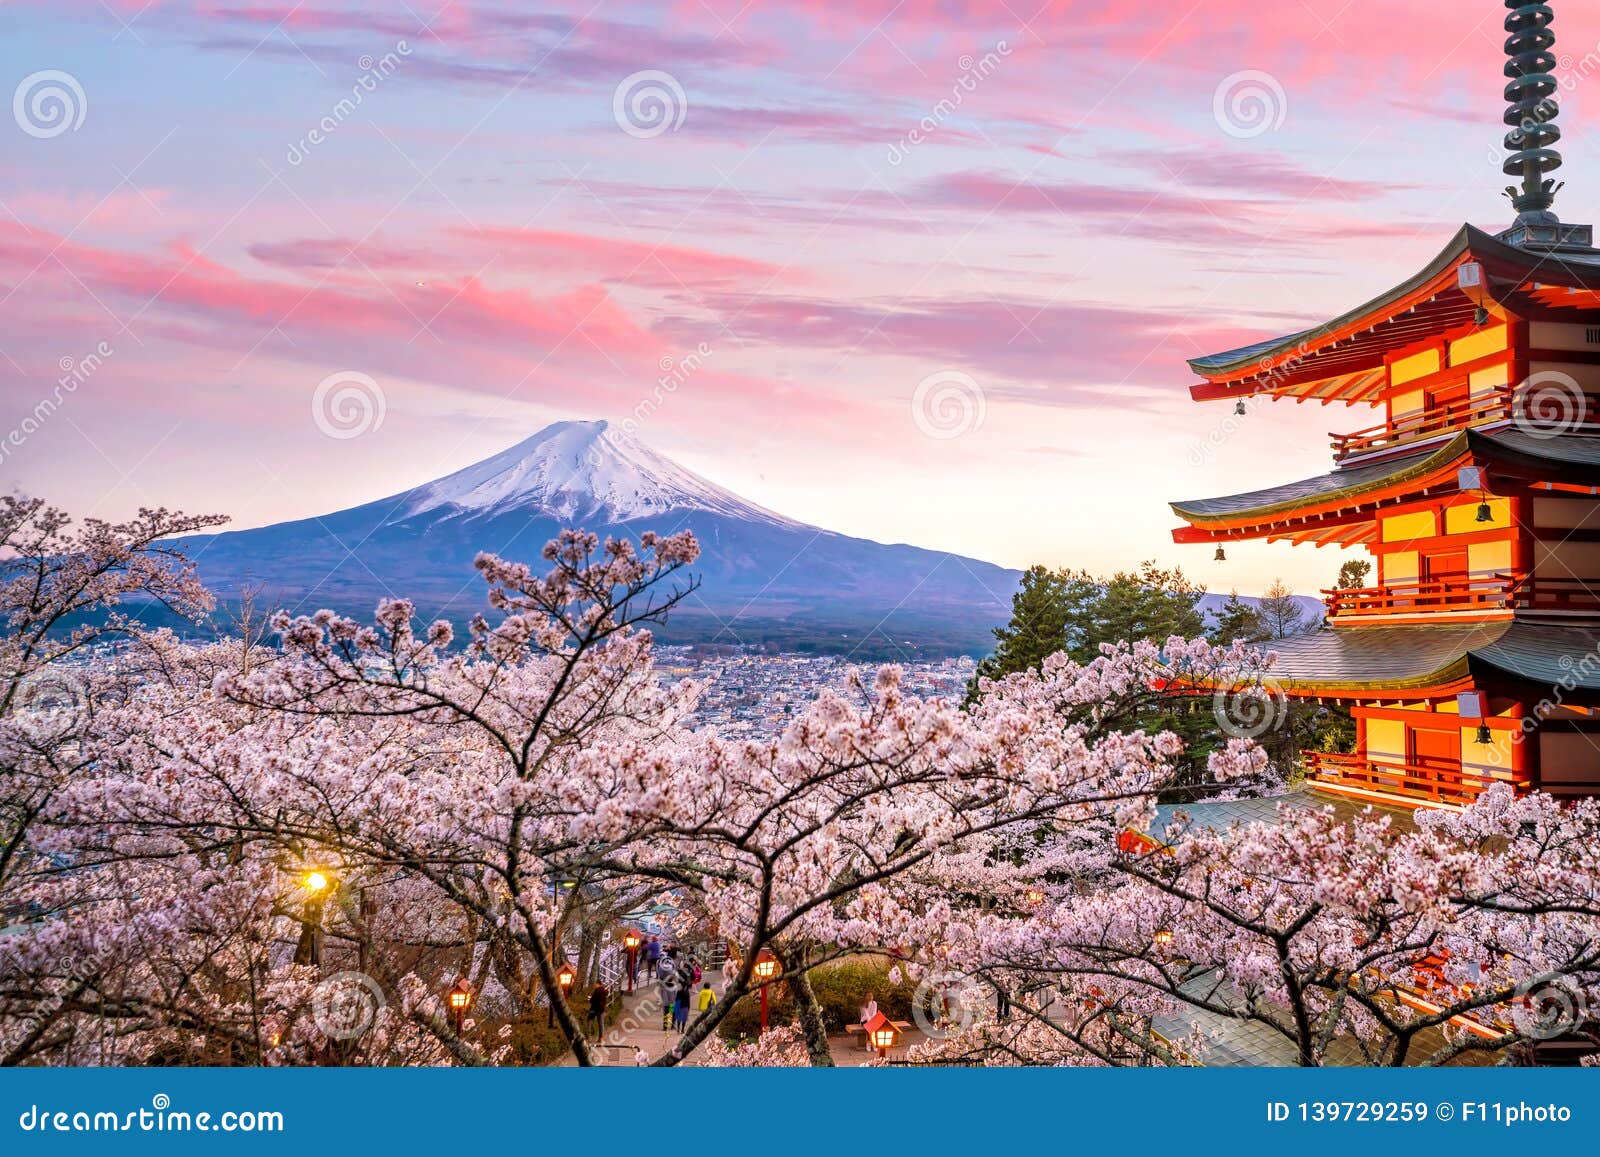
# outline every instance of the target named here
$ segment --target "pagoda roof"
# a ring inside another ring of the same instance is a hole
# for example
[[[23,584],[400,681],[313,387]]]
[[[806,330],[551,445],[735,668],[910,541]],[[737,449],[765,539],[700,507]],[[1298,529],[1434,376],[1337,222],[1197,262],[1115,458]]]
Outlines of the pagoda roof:
[[[1457,470],[1469,461],[1484,465],[1497,475],[1524,477],[1530,480],[1591,486],[1600,485],[1600,436],[1574,433],[1544,436],[1507,424],[1491,428],[1470,428],[1418,452],[1339,469],[1307,479],[1240,494],[1171,503],[1172,510],[1201,532],[1232,531],[1267,533],[1291,516],[1297,519],[1362,514],[1368,518],[1378,504],[1439,487],[1454,492],[1458,487]],[[1174,532],[1176,541],[1202,541],[1181,528]]]
[[[1245,516],[1261,518],[1338,498],[1354,499],[1369,492],[1427,472],[1431,463],[1460,458],[1459,439],[1453,439],[1448,445],[1374,464],[1333,471],[1313,477],[1259,490],[1213,498],[1172,502],[1172,509],[1186,519],[1196,522],[1226,519],[1230,521]]]
[[[1279,656],[1269,672],[1290,694],[1314,696],[1319,694],[1443,690],[1471,678],[1481,683],[1531,684],[1543,699],[1559,687],[1575,692],[1600,693],[1600,626],[1573,626],[1506,620],[1495,622],[1354,628],[1332,628],[1276,641],[1270,647]]]
[[[1309,396],[1352,403],[1366,401],[1384,384],[1384,358],[1443,332],[1471,324],[1478,304],[1459,288],[1456,270],[1471,261],[1483,265],[1495,299],[1504,302],[1517,294],[1528,295],[1528,305],[1600,309],[1600,251],[1556,252],[1520,248],[1469,225],[1463,225],[1442,251],[1418,273],[1362,305],[1320,326],[1189,361],[1190,368],[1208,381],[1190,388],[1197,401],[1259,393]],[[1546,293],[1552,287],[1564,291],[1559,296]],[[1581,291],[1575,298],[1567,290]]]

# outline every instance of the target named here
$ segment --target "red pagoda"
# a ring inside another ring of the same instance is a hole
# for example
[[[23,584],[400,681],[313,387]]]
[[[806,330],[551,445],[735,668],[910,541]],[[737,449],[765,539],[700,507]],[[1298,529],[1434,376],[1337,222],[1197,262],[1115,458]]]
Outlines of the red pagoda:
[[[1349,704],[1358,729],[1355,754],[1306,753],[1306,770],[1315,788],[1361,800],[1411,806],[1460,807],[1497,781],[1565,796],[1600,794],[1600,257],[1589,226],[1563,225],[1552,210],[1559,185],[1547,175],[1560,166],[1551,7],[1506,0],[1507,150],[1515,223],[1496,236],[1465,225],[1426,268],[1369,302],[1314,329],[1190,362],[1203,381],[1190,388],[1196,400],[1278,398],[1379,406],[1384,420],[1370,428],[1332,436],[1333,469],[1316,477],[1233,496],[1175,503],[1178,542],[1216,544],[1246,539],[1363,547],[1374,557],[1376,586],[1327,592],[1328,621],[1321,631],[1276,642],[1275,676],[1286,694]]]

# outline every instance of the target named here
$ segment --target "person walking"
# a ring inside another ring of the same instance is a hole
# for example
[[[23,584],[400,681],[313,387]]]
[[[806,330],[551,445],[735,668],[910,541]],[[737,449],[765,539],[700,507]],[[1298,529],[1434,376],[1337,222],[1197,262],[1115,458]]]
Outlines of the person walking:
[[[677,969],[670,957],[664,956],[660,959],[656,972],[658,996],[662,1012],[662,1031],[666,1033],[670,1028],[677,987]]]
[[[674,1030],[680,1033],[686,1032],[690,1001],[690,989],[684,985],[679,985],[676,990],[673,1011],[672,1025]]]
[[[697,1002],[697,1010],[702,1015],[708,1012],[717,1002],[718,998],[709,980],[702,983],[698,993]]]
[[[591,1033],[594,1039],[598,1039],[604,1035],[604,1019],[609,997],[608,991],[603,983],[597,981],[589,997],[586,1032]]]

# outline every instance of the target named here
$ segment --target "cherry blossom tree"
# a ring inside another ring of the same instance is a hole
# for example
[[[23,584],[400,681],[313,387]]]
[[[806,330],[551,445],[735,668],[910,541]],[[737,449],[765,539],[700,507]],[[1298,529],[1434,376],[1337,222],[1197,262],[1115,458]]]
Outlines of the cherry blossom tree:
[[[1600,938],[1587,863],[1595,832],[1592,804],[1568,812],[1547,799],[1512,801],[1508,787],[1499,787],[1461,816],[1424,817],[1414,829],[1400,830],[1392,817],[1369,812],[1343,819],[1330,809],[1285,808],[1278,820],[1215,831],[1175,827],[1155,840],[1122,842],[1092,879],[1058,877],[1050,894],[951,920],[944,966],[954,965],[994,987],[1034,995],[1010,1001],[1012,1023],[976,1016],[923,1055],[929,1060],[976,1054],[1032,1063],[1203,1063],[1209,1051],[1223,1048],[1231,1027],[1248,1023],[1268,1028],[1289,1063],[1318,1066],[1335,1054],[1367,1064],[1443,1064],[1471,1051],[1496,1053],[1582,1027],[1595,993]]]
[[[919,1021],[932,1035],[910,1055],[923,1064],[1206,1064],[1226,1050],[1229,1026],[1263,1025],[1294,1062],[1444,1063],[1476,1050],[1511,1056],[1518,1045],[1585,1022],[1598,971],[1597,806],[1491,793],[1467,812],[1416,820],[1286,808],[1275,822],[1214,831],[1183,821],[1146,839],[1159,800],[1277,789],[1266,755],[1247,737],[1217,743],[1198,769],[1179,735],[1141,724],[1210,708],[1208,687],[1262,687],[1271,656],[1197,640],[1111,645],[1085,663],[1060,655],[984,686],[971,707],[908,695],[894,666],[820,696],[777,737],[752,742],[695,725],[699,686],[657,676],[650,630],[692,592],[697,545],[689,534],[609,541],[569,531],[545,548],[546,570],[480,555],[489,611],[464,625],[417,622],[411,603],[386,600],[368,624],[327,611],[274,621],[204,645],[138,627],[117,605],[139,598],[197,616],[210,599],[164,540],[214,522],[158,512],[73,533],[59,513],[15,499],[0,509],[6,556],[5,710],[0,718],[6,808],[0,894],[14,928],[0,940],[0,1059],[14,1063],[503,1064],[551,1059],[538,1032],[547,1017],[580,1065],[600,1059],[556,977],[566,961],[587,968],[621,918],[663,897],[731,949],[723,998],[653,1063],[774,1064],[829,1063],[828,1039],[808,974],[830,960],[862,953],[891,957],[919,979]],[[765,951],[779,959],[801,1023],[739,1049],[716,1039],[728,1011],[760,988],[754,965]],[[32,688],[67,671],[65,715]],[[443,996],[457,982],[473,997],[469,1014],[451,1016]]]
[[[190,517],[159,509],[143,509],[126,524],[89,519],[78,530],[64,513],[36,499],[0,495],[0,789],[0,912],[15,905],[10,895],[18,880],[36,867],[28,847],[28,832],[60,786],[80,766],[75,738],[102,700],[123,694],[127,684],[109,664],[89,664],[89,655],[116,639],[136,646],[147,634],[122,608],[129,604],[159,604],[182,618],[194,618],[211,608],[210,598],[195,578],[191,565],[163,543],[165,539],[221,523],[218,517]]]

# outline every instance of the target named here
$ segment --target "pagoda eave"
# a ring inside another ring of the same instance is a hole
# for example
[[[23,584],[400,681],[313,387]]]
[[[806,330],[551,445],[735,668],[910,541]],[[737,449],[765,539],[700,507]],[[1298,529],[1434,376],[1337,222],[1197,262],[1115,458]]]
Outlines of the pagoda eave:
[[[1190,387],[1192,398],[1202,401],[1266,394],[1332,403],[1369,401],[1380,390],[1387,359],[1421,342],[1448,333],[1472,329],[1482,308],[1499,322],[1534,313],[1600,309],[1600,256],[1528,251],[1468,225],[1417,275],[1341,317],[1318,327],[1188,362],[1193,372],[1206,380]],[[1479,266],[1474,278],[1463,278],[1463,266]]]
[[[1562,704],[1600,706],[1600,624],[1561,625],[1505,619],[1498,620],[1328,629],[1271,643],[1276,658],[1269,672],[1275,686],[1291,697],[1367,701],[1390,699],[1446,699],[1467,688],[1488,689],[1503,697],[1533,703],[1560,694]]]
[[[1419,500],[1460,494],[1461,471],[1470,465],[1483,469],[1483,486],[1467,495],[1475,500],[1482,491],[1502,496],[1555,490],[1587,492],[1600,488],[1600,436],[1573,433],[1550,437],[1500,424],[1491,429],[1466,429],[1438,446],[1372,463],[1338,469],[1327,474],[1278,487],[1231,496],[1171,503],[1172,511],[1187,524],[1172,531],[1177,544],[1210,544],[1259,538],[1310,541],[1320,545],[1348,545],[1371,540],[1373,521],[1385,508]],[[1357,533],[1340,532],[1339,527],[1360,527]]]

